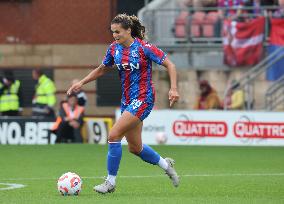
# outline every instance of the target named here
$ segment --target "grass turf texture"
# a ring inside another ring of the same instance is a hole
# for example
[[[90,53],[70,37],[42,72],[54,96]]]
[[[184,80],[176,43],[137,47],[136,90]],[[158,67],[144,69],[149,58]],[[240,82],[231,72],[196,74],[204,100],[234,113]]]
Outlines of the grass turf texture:
[[[15,183],[27,185],[24,188],[0,191],[0,204],[22,203],[32,204],[45,203],[109,203],[138,204],[153,203],[157,204],[176,203],[257,203],[284,203],[284,148],[276,147],[204,147],[182,146],[153,146],[161,155],[173,157],[176,161],[176,168],[181,177],[180,187],[174,188],[169,180],[158,167],[147,164],[135,156],[127,152],[127,148],[123,146],[123,155],[118,178],[116,192],[112,194],[102,195],[92,192],[93,185],[101,183],[104,179],[96,177],[102,177],[106,175],[105,163],[106,163],[107,146],[91,145],[63,145],[33,146],[0,146],[0,183]],[[69,171],[78,173],[83,179],[83,188],[81,194],[77,197],[63,197],[57,192],[56,183],[60,175]],[[148,176],[150,177],[132,178],[126,176]],[[8,187],[0,184],[0,188]]]

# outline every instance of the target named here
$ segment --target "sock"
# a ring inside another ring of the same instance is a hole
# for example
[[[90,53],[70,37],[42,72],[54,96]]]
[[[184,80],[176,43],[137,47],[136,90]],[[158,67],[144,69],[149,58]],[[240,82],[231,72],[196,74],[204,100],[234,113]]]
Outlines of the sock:
[[[109,142],[109,146],[107,158],[107,163],[108,175],[111,176],[116,176],[118,171],[120,162],[122,155],[122,149],[120,141],[118,142]],[[111,180],[115,182],[115,178]]]
[[[160,159],[160,155],[156,152],[149,146],[145,144],[143,144],[143,148],[141,152],[138,155],[142,160],[148,163],[155,165],[157,165]]]
[[[117,176],[109,175],[108,175],[106,180],[108,180],[114,187],[115,185],[116,181],[115,183],[116,177]]]
[[[164,158],[160,157],[160,159],[158,163],[158,166],[162,168],[163,170],[167,170],[168,166],[168,164]]]

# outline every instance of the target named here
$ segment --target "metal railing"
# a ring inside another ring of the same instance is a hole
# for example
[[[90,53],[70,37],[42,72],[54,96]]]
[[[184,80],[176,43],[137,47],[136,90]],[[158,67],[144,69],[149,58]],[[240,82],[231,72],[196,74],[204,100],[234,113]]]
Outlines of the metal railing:
[[[269,32],[269,17],[273,16],[273,13],[268,11],[279,9],[281,7],[273,6],[264,6],[259,8],[260,10],[259,14],[253,13],[255,7],[243,7],[240,9],[249,12],[247,13],[242,13],[236,17],[228,16],[219,17],[214,28],[215,32],[214,36],[210,37],[205,37],[201,36],[197,37],[194,36],[191,27],[194,12],[202,12],[206,13],[214,11],[216,12],[221,10],[225,11],[229,9],[225,8],[211,7],[194,8],[190,7],[187,9],[165,9],[161,8],[149,9],[145,9],[142,14],[143,18],[143,24],[146,26],[148,39],[151,42],[161,46],[176,46],[177,44],[181,44],[186,47],[191,47],[198,46],[198,44],[206,45],[210,46],[211,45],[215,46],[216,44],[222,46],[222,21],[228,18],[237,20],[250,18],[254,18],[260,16],[266,17],[265,26],[265,38],[267,39]],[[175,26],[176,20],[181,12],[187,12],[188,14],[185,25],[186,33],[186,37],[175,37]],[[230,10],[238,10],[240,7],[233,7],[235,8],[230,8]]]
[[[279,106],[284,107],[284,75],[281,77],[270,86],[267,91],[265,95],[265,109],[269,111],[274,110]]]
[[[246,109],[250,111],[253,107],[254,101],[254,93],[255,91],[254,82],[260,74],[264,73],[267,69],[277,62],[283,58],[284,58],[284,47],[280,47],[268,56],[258,64],[246,72],[239,81],[235,82],[239,84],[241,89],[243,89],[245,93]],[[224,96],[226,97],[231,89],[233,88],[235,84],[231,84],[226,88]],[[227,110],[226,103],[225,103],[224,109]],[[272,90],[272,94],[273,93],[275,89]]]

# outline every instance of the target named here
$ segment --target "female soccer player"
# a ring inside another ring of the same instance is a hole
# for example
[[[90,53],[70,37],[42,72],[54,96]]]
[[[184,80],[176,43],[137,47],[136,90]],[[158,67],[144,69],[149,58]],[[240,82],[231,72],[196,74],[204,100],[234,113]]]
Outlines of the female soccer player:
[[[138,156],[144,161],[162,168],[172,181],[176,188],[179,184],[179,178],[173,166],[175,160],[168,158],[163,158],[149,146],[142,143],[141,136],[143,121],[150,113],[154,105],[155,93],[152,81],[152,61],[165,67],[169,74],[170,79],[169,102],[171,107],[180,98],[177,90],[176,67],[166,56],[166,54],[155,46],[144,41],[145,28],[136,16],[129,16],[125,14],[119,14],[111,21],[111,29],[115,41],[109,46],[102,64],[91,72],[83,79],[69,88],[67,94],[79,91],[83,85],[94,80],[103,75],[107,70],[115,65],[119,71],[119,75],[121,80],[122,95],[121,104],[121,116],[111,129],[108,138],[109,149],[108,147],[107,164],[108,176],[103,184],[95,186],[94,190],[102,194],[114,192],[116,185],[116,178],[122,154],[121,139],[125,136],[128,143],[128,148],[130,152]]]

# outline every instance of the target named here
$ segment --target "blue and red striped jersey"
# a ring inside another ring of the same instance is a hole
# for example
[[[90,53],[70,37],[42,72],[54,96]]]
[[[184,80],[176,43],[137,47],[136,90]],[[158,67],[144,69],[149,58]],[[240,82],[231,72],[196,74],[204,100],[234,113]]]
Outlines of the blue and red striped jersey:
[[[150,44],[145,41],[135,38],[134,42],[132,43],[130,47],[125,47],[120,44],[113,42],[109,47],[107,51],[104,59],[102,63],[106,66],[111,67],[115,64],[118,69],[121,82],[122,97],[121,100],[122,103],[128,105],[134,98],[143,102],[154,102],[155,98],[155,92],[152,81],[152,61],[160,65],[161,65],[166,57],[166,53],[165,53],[154,45]]]

